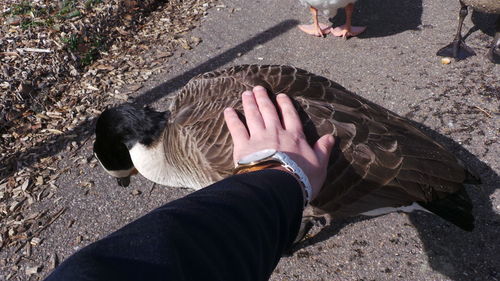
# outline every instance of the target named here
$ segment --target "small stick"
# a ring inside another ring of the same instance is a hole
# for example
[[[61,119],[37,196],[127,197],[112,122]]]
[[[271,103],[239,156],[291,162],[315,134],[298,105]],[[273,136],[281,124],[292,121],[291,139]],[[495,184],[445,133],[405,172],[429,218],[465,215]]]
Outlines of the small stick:
[[[52,50],[48,49],[32,48],[19,48],[16,50],[23,52],[23,51],[30,52],[47,53],[52,53]]]
[[[91,137],[92,135],[90,134],[84,138],[78,146],[73,152],[72,156],[75,156],[80,149],[86,144]]]
[[[478,106],[474,106],[474,107],[482,112],[490,118],[494,117],[490,114],[490,113]]]
[[[24,241],[20,242],[21,244],[14,252],[16,253],[20,251],[30,239],[39,234],[49,226],[53,223],[65,212],[67,208],[65,207],[64,207],[59,210],[59,211],[55,213],[52,217],[45,225],[34,231],[34,233],[28,236]]]
[[[16,52],[0,52],[0,55],[7,56],[18,56],[20,55]]]
[[[156,185],[157,184],[153,182],[153,183],[149,191],[149,195],[147,196],[151,196],[151,194],[154,189]]]

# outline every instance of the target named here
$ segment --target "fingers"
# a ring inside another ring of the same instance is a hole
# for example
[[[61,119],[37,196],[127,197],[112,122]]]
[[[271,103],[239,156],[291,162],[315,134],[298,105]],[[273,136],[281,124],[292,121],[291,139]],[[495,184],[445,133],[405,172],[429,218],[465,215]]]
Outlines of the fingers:
[[[286,130],[297,132],[303,132],[302,125],[300,118],[291,100],[287,95],[283,94],[278,94],[277,99],[278,105],[281,111],[283,119],[283,125]]]
[[[232,138],[235,146],[237,146],[241,144],[249,139],[249,135],[247,130],[245,126],[241,120],[239,118],[237,114],[233,108],[226,108],[224,111],[224,118]]]
[[[328,164],[329,158],[335,141],[333,136],[329,134],[322,136],[315,144],[313,149],[315,153],[318,158],[319,162],[322,167],[326,167]]]
[[[261,86],[257,86],[253,88],[254,96],[263,119],[265,127],[268,129],[275,128],[281,128],[281,123],[275,106],[271,100],[265,88]]]
[[[261,86],[255,86],[252,91],[245,91],[242,95],[242,102],[248,129],[244,135],[245,139],[248,139],[250,134],[250,136],[264,132],[268,129],[267,133],[272,133],[274,128],[278,129],[278,131],[282,130],[284,126],[285,131],[296,133],[303,136],[303,127],[299,115],[294,106],[291,99],[287,95],[283,94],[277,95],[277,102],[282,114],[283,120],[283,127],[275,107],[275,106],[269,97],[265,88]],[[233,128],[234,132],[239,129],[241,135],[243,129],[235,126],[244,126],[238,119]],[[234,136],[232,130],[231,132],[232,136]],[[233,114],[233,112],[228,113]]]
[[[258,107],[254,94],[250,91],[245,91],[242,95],[243,108],[246,120],[247,125],[249,129],[250,135],[253,132],[260,131],[265,129],[264,121]]]

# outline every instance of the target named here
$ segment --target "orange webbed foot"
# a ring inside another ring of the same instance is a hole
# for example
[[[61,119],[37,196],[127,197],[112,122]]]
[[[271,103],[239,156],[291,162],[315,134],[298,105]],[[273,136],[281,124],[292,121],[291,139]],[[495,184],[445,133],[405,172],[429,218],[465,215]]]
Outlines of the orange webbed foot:
[[[345,24],[341,26],[333,28],[331,28],[331,32],[334,36],[338,37],[342,37],[346,39],[349,37],[353,37],[358,35],[365,31],[367,27],[355,26],[351,26],[349,29]]]
[[[299,25],[298,28],[307,34],[319,37],[323,37],[330,33],[331,31],[331,26],[329,26],[321,23],[317,26],[313,24],[307,25]]]

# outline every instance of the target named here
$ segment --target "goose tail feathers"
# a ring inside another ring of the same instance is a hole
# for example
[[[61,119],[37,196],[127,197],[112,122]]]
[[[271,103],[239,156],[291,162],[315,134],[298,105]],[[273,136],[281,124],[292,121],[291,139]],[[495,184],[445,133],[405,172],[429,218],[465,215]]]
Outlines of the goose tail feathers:
[[[432,201],[427,203],[423,202],[418,202],[421,206],[444,219],[454,224],[460,228],[466,231],[472,231],[474,228],[474,218],[472,212],[473,207],[470,199],[464,187],[452,195],[451,194],[445,198]]]

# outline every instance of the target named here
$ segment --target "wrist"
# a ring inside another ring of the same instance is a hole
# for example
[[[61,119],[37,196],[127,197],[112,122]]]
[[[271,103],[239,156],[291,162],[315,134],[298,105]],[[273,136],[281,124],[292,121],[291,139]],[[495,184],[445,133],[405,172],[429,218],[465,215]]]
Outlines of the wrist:
[[[234,168],[233,173],[234,174],[241,174],[246,173],[263,170],[266,169],[270,169],[274,168],[279,169],[283,168],[283,170],[287,170],[280,164],[282,163],[275,161],[267,161],[265,162],[259,163],[254,165],[242,166],[238,166]]]
[[[304,197],[304,206],[307,205],[312,198],[313,192],[312,187],[307,176],[301,168],[285,153],[277,151],[273,149],[267,149],[258,151],[248,155],[238,160],[237,164],[233,172],[234,174],[238,174],[272,168],[279,169],[288,172],[296,178],[302,188]]]
[[[288,169],[283,166],[280,163],[276,162],[273,164],[258,166],[254,166],[251,168],[240,169],[234,173],[235,175],[259,171],[264,170],[277,170],[285,172],[293,177],[299,186],[303,195],[304,205],[305,207],[308,203],[307,199],[308,195],[306,189],[304,185],[298,176]]]
[[[293,177],[300,187],[303,197],[304,202],[304,206],[305,206],[309,203],[308,198],[310,198],[308,195],[306,188],[300,178],[294,173],[288,169],[280,165],[281,166],[278,166],[267,168],[270,169],[282,171],[283,171],[292,176],[294,176]]]

